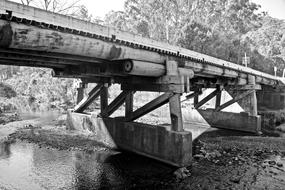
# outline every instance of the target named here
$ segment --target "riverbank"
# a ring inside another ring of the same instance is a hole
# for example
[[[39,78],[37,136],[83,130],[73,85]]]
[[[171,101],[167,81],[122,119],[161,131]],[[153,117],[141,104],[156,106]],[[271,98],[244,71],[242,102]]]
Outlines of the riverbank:
[[[120,171],[124,171],[124,180],[119,182],[120,186],[113,186],[111,184],[109,188],[133,189],[131,188],[148,189],[152,188],[161,189],[284,189],[285,185],[285,137],[265,137],[252,136],[249,134],[224,130],[210,129],[196,140],[193,145],[193,165],[186,168],[192,173],[187,177],[174,175],[175,168],[160,163],[134,154],[122,152],[115,150],[110,150],[103,145],[95,141],[91,133],[72,131],[67,131],[63,117],[43,121],[41,118],[14,122],[0,126],[0,134],[6,134],[6,143],[28,142],[36,145],[41,149],[55,149],[59,151],[66,151],[70,152],[79,151],[90,154],[101,152],[111,153],[112,155],[108,159],[103,161],[103,163],[107,162]]]

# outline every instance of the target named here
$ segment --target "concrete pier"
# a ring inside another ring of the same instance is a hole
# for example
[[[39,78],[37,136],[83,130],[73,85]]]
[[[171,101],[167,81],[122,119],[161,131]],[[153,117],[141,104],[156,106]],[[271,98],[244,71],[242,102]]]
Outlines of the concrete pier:
[[[211,109],[206,109],[208,110],[198,110],[198,111],[202,116],[211,126],[211,127],[227,129],[234,130],[249,132],[255,133],[259,133],[261,130],[261,117],[259,116],[253,116],[246,112],[242,113],[221,112],[218,112]]]
[[[97,141],[103,143],[112,148],[118,148],[129,151],[158,160],[171,165],[179,167],[182,167],[191,165],[192,157],[192,133],[187,131],[179,132],[171,131],[162,126],[157,126],[133,122],[125,122],[120,118],[100,118],[93,114],[89,115],[85,114],[76,113],[69,111],[67,121],[70,129],[83,130],[89,131],[93,133]]]

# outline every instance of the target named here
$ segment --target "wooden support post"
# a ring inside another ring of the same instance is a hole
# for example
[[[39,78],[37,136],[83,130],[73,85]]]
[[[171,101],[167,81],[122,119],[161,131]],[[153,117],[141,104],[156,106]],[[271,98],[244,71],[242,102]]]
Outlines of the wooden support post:
[[[171,121],[171,130],[174,131],[180,132],[183,131],[183,121],[182,116],[181,103],[180,99],[181,95],[179,94],[174,94],[169,100],[170,113]]]
[[[103,117],[107,117],[111,115],[113,113],[124,103],[127,96],[130,92],[128,91],[124,91],[120,93],[101,113],[102,118]]]
[[[221,104],[221,96],[223,88],[223,86],[219,85],[217,87],[218,92],[217,90],[217,92],[216,99],[215,108],[219,107]]]
[[[131,117],[131,116],[133,112],[133,100],[134,92],[132,91],[130,91],[126,97],[125,102],[125,117],[127,118]]]
[[[196,106],[198,104],[199,100],[199,93],[195,93],[194,96],[195,94],[194,99],[194,106]]]
[[[215,108],[219,107],[221,104],[221,95],[222,91],[219,90],[217,93],[216,98]]]
[[[77,89],[77,104],[81,103],[80,102],[80,100],[81,102],[84,97],[84,92],[86,84],[84,83],[80,83],[78,88]]]
[[[152,111],[163,105],[169,101],[170,97],[174,96],[173,95],[173,93],[166,93],[158,97],[150,102],[146,104],[142,107],[133,112],[130,117],[126,118],[126,121],[131,121],[135,120]]]
[[[108,105],[108,85],[109,84],[105,83],[101,90],[100,95],[100,104],[101,112],[106,109],[106,108]]]
[[[84,97],[84,88],[80,87],[78,88],[77,89],[77,104],[79,104],[79,103]]]
[[[257,116],[258,114],[257,107],[257,103],[256,90],[254,89],[250,96],[250,106],[249,104],[250,110],[250,114],[253,116]],[[249,75],[248,77],[248,81],[249,85],[253,85],[254,86],[256,85],[256,81],[255,76]]]
[[[195,105],[195,109],[198,109],[199,108],[213,98],[217,95],[218,90],[216,90],[214,91],[202,100],[200,102]]]
[[[75,106],[74,111],[74,112],[81,113],[98,97],[99,97],[100,93],[101,93],[101,89],[103,86],[103,84],[99,84],[91,90],[88,94],[88,96],[83,99],[82,100],[79,104]]]
[[[197,87],[194,91],[194,95],[193,93],[194,97],[194,106],[196,106],[198,104],[199,100],[199,95],[203,94],[202,93],[202,89],[198,88]]]

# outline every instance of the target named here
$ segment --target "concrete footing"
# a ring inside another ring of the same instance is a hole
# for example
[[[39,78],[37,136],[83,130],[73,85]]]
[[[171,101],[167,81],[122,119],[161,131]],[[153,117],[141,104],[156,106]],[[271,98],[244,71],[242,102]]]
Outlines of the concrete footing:
[[[221,112],[217,112],[211,109],[206,109],[208,110],[198,110],[198,111],[202,116],[210,125],[212,127],[227,129],[242,131],[255,133],[259,133],[261,130],[261,117],[259,116],[252,116],[246,113],[241,113]]]
[[[125,122],[118,118],[98,118],[97,115],[90,115],[75,113],[69,111],[67,121],[71,129],[83,130],[87,130],[93,133],[96,139],[96,141],[101,142],[112,148],[116,148],[117,147],[126,150],[158,160],[177,167],[183,167],[191,165],[192,157],[192,136],[191,132],[176,132],[168,130],[162,126],[157,126],[133,122]]]

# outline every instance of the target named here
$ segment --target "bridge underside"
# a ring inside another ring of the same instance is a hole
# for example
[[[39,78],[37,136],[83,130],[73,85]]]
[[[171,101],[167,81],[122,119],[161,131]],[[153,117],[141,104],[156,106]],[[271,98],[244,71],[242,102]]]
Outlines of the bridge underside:
[[[192,99],[195,108],[208,123],[213,127],[257,133],[261,131],[261,119],[257,112],[272,109],[284,109],[284,100],[283,91],[273,88],[277,86],[284,87],[284,80],[271,75],[203,54],[113,29],[57,14],[7,1],[0,0],[0,64],[52,68],[54,77],[79,78],[85,83],[98,83],[96,87],[89,92],[87,96],[83,97],[84,86],[78,89],[78,105],[69,114],[68,121],[71,127],[79,129],[85,129],[93,131],[97,139],[111,146],[117,147],[138,153],[179,167],[191,165],[193,134],[185,126],[182,115],[181,104],[181,96],[186,94],[186,100]],[[171,123],[169,127],[150,125],[134,122],[138,119],[165,104],[169,105]],[[133,97],[137,91],[161,92],[161,95],[138,109],[134,110]],[[100,96],[100,114],[94,115],[83,114],[87,107]],[[115,83],[120,84],[122,92],[111,102],[108,101],[108,88]],[[124,117],[111,118],[112,114],[122,105],[126,106]],[[228,107],[237,102],[245,111],[236,113]],[[221,97],[222,91],[227,91],[233,99],[224,102]],[[203,109],[208,102],[213,99],[215,100],[215,105],[210,109]],[[214,88],[213,92],[204,97],[201,91],[208,88]]]
[[[240,84],[231,80],[223,79],[218,79],[178,75],[178,66],[176,61],[168,61],[165,66],[172,69],[167,69],[166,75],[157,78],[133,76],[126,79],[111,79],[114,81],[109,81],[105,78],[99,77],[95,77],[91,80],[84,79],[84,83],[93,82],[98,84],[84,98],[83,93],[85,85],[78,88],[79,101],[77,106],[68,115],[68,122],[71,128],[76,129],[85,129],[93,132],[98,140],[112,147],[117,147],[159,160],[178,167],[187,166],[191,164],[192,156],[192,134],[190,130],[185,130],[181,106],[181,95],[186,94],[184,101],[192,99],[195,108],[201,115],[212,127],[243,131],[259,134],[261,130],[261,119],[258,113],[256,92],[261,90],[261,86],[256,84],[254,76],[248,75],[247,84]],[[157,126],[135,122],[137,119],[166,104],[169,105],[171,124],[169,127],[165,126]],[[138,91],[162,92],[161,95],[138,109],[134,110],[133,101],[134,94]],[[112,82],[120,83],[121,87],[121,93],[111,102],[108,101],[108,89]],[[86,109],[95,99],[100,97],[100,114],[83,114]],[[244,112],[238,113],[222,111],[237,102],[244,110]],[[110,116],[122,105],[126,106],[124,117],[111,118]],[[227,91],[233,98],[228,101],[223,103],[221,97],[222,91]],[[215,106],[211,109],[202,109],[206,103],[215,98]],[[214,88],[215,90],[205,97],[201,98],[202,90],[206,88]]]

